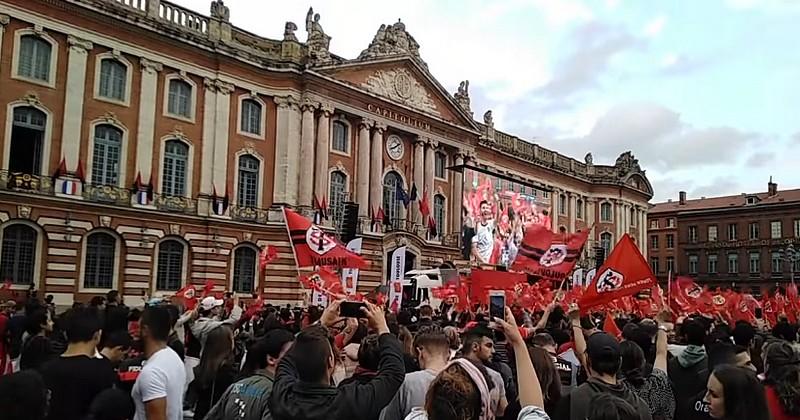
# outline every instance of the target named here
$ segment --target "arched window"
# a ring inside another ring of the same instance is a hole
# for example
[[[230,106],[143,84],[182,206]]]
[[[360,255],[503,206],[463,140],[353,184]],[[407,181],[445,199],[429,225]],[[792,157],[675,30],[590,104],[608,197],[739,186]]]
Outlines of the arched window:
[[[110,234],[103,232],[92,233],[87,237],[83,287],[97,289],[109,289],[113,288],[114,271],[116,247],[116,238]]]
[[[258,195],[259,173],[260,163],[258,159],[251,155],[242,155],[239,159],[239,165],[237,203],[238,207],[256,207],[258,203]]]
[[[49,42],[35,35],[25,35],[20,38],[20,54],[18,64],[17,74],[20,76],[43,81],[48,82],[50,77],[52,46]]]
[[[99,89],[99,96],[119,101],[126,101],[127,66],[113,58],[102,59],[101,63]]]
[[[445,223],[445,199],[443,195],[438,194],[434,196],[433,203],[433,214],[436,225],[437,233],[439,238],[443,237],[444,233]]]
[[[558,211],[559,215],[566,215],[567,213],[567,197],[564,193],[559,195],[558,207]]]
[[[333,121],[333,129],[332,146],[333,150],[342,152],[347,153],[349,152],[348,131],[348,126],[344,122],[340,121]]]
[[[248,246],[240,246],[234,253],[233,292],[244,293],[252,293],[255,288],[257,252],[252,248]]]
[[[579,199],[576,202],[576,218],[579,219],[583,219],[584,208],[584,204],[583,200]]]
[[[192,118],[192,87],[188,82],[177,79],[173,79],[169,81],[168,113],[171,114],[187,118]]]
[[[95,185],[118,185],[119,169],[121,153],[122,131],[115,127],[110,125],[97,125],[95,129],[92,164],[92,177],[91,182]]]
[[[446,179],[447,154],[441,152],[435,152],[435,178]]]
[[[162,194],[170,196],[185,196],[187,187],[188,155],[188,146],[183,142],[176,140],[170,140],[165,143],[162,184]]]
[[[14,107],[9,160],[9,170],[13,173],[23,173],[37,175],[41,175],[43,156],[44,139],[47,121],[47,115],[34,107]]]
[[[331,211],[331,215],[336,226],[341,226],[344,210],[343,202],[344,204],[347,187],[347,175],[340,171],[333,171],[330,175],[329,206]]]
[[[611,203],[605,202],[601,204],[601,221],[604,222],[612,222],[613,220],[612,207]]]
[[[398,199],[397,194],[398,187],[403,189],[404,183],[401,177],[397,172],[391,171],[386,174],[384,178],[383,195],[383,199],[384,215],[387,220],[392,221],[399,219],[401,214],[401,207],[404,204]]]
[[[606,259],[611,251],[612,243],[612,234],[608,232],[605,232],[600,235],[600,243],[603,250],[604,248]]]
[[[2,250],[0,254],[0,273],[3,281],[8,280],[15,284],[23,284],[27,285],[33,283],[34,279],[34,271],[36,259],[36,253],[37,233],[35,229],[30,226],[23,224],[14,224],[5,228],[3,232]]]
[[[179,290],[182,283],[183,270],[185,247],[183,243],[177,240],[169,239],[159,243],[156,286],[157,290]]]
[[[246,99],[241,102],[241,131],[247,133],[257,135],[261,135],[262,119],[262,106],[258,101],[251,99]]]

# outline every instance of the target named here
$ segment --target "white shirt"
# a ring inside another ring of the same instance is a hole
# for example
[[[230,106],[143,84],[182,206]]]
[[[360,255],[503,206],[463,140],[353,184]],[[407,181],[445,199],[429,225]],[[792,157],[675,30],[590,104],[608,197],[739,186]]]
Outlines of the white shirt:
[[[167,347],[153,354],[145,363],[135,383],[131,394],[136,408],[134,420],[147,420],[145,403],[160,398],[167,398],[167,420],[183,420],[183,394],[186,377],[184,367],[178,355],[171,348]]]
[[[491,257],[494,246],[493,227],[493,220],[488,220],[485,224],[479,222],[476,226],[476,231],[475,235],[472,239],[473,244],[475,244],[476,251],[482,263],[488,263]]]

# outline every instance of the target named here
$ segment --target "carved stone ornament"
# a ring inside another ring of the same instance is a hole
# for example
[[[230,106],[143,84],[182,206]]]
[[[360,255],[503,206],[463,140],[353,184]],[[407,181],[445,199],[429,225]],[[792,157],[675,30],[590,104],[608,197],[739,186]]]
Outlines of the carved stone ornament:
[[[120,126],[122,126],[122,123],[114,113],[110,111],[107,111],[104,115],[99,118],[99,120],[105,123]]]
[[[308,34],[307,45],[310,61],[313,63],[323,63],[331,60],[329,48],[331,37],[324,32],[320,23],[320,15],[314,13],[313,8],[309,8],[306,18],[306,30]]]
[[[176,224],[170,224],[170,234],[173,235],[180,235],[181,230],[180,225]]]
[[[111,224],[111,220],[112,220],[110,216],[100,216],[99,221],[100,221],[100,225],[106,228],[110,228]]]
[[[494,126],[493,121],[493,119],[492,110],[488,110],[484,113],[483,118],[484,122],[487,126],[492,127]]]
[[[215,18],[223,21],[228,22],[230,17],[230,11],[228,7],[224,5],[224,0],[216,0],[211,2],[211,8],[210,13],[212,18]]]
[[[43,105],[42,104],[38,95],[35,91],[28,91],[25,96],[23,96],[20,100],[25,102],[30,106],[37,106],[41,107]]]
[[[396,102],[436,115],[440,115],[430,95],[424,87],[420,85],[410,73],[404,68],[393,70],[379,70],[367,78],[366,82],[362,84],[367,90]]]
[[[585,164],[588,165],[593,165],[593,156],[591,152],[585,155]]]
[[[285,25],[284,37],[283,40],[285,41],[289,41],[298,42],[298,38],[296,37],[295,32],[298,28],[296,24],[294,22],[288,21],[287,21]]]
[[[10,16],[5,14],[0,14],[0,26],[4,26],[9,24],[10,22]]]
[[[152,74],[159,72],[163,70],[163,66],[161,63],[149,60],[145,58],[140,58],[141,71]]]
[[[457,92],[454,94],[454,98],[457,104],[466,112],[471,113],[469,91],[469,80],[464,81],[460,82]]]
[[[617,159],[615,163],[615,167],[620,177],[630,173],[635,172],[642,172],[637,160],[630,151],[626,151],[620,155]]]
[[[407,32],[404,24],[399,19],[397,23],[388,25],[381,25],[372,41],[368,47],[360,53],[358,59],[366,59],[393,56],[409,56],[426,65],[419,55],[419,45],[413,37]]]
[[[243,237],[244,241],[251,242],[252,240],[252,233],[248,232],[244,232]]]
[[[21,205],[17,207],[17,214],[18,218],[26,219],[30,219],[31,215],[31,207],[27,206],[21,206]]]
[[[183,131],[181,126],[176,124],[173,130],[169,134],[170,137],[178,139],[187,143],[187,144],[191,144],[192,142],[191,141],[188,137]]]
[[[68,42],[71,51],[80,52],[85,52],[93,48],[93,42],[86,40],[70,35],[68,37]]]

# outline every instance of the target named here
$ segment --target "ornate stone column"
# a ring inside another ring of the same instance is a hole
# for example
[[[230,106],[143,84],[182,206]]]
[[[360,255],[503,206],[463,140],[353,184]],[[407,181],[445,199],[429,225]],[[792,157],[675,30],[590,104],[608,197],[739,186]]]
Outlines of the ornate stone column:
[[[554,232],[558,232],[559,224],[558,226],[559,211],[558,207],[559,203],[559,197],[561,193],[561,190],[557,188],[553,188],[550,193],[551,203],[551,208],[550,212],[551,218],[551,230]]]
[[[9,16],[4,14],[0,14],[0,51],[2,51],[3,41],[3,37],[5,29],[5,26],[9,24],[10,20]]]
[[[214,79],[204,78],[204,89],[203,128],[201,152],[201,174],[200,190],[202,194],[211,195],[215,186],[218,194],[224,194],[224,185],[214,186],[214,164],[216,127],[215,129],[216,119],[217,97],[216,93],[217,87]],[[209,214],[214,214],[210,209],[209,205]]]
[[[292,143],[298,145],[300,136],[299,123],[300,116],[298,100],[295,96],[290,95],[286,96],[275,96],[274,100],[278,107],[277,112],[274,183],[273,198],[273,204],[296,205],[298,164],[299,152],[295,156],[293,152],[295,148],[299,149],[299,145],[292,147]],[[294,127],[298,129],[293,132]]]
[[[371,148],[370,177],[370,206],[376,213],[378,208],[382,208],[383,162],[383,134],[387,126],[381,123],[376,123],[373,132]],[[384,213],[387,211],[384,208]]]
[[[356,176],[357,182],[357,201],[359,205],[359,217],[366,217],[376,209],[370,207],[369,193],[370,191],[370,168],[371,162],[370,155],[371,151],[370,144],[370,130],[375,121],[367,119],[362,119],[359,124],[359,132]]]
[[[213,167],[212,183],[216,185],[220,194],[224,194],[227,182],[228,147],[229,143],[230,99],[230,95],[234,89],[233,85],[219,80],[214,80],[216,101],[214,131],[214,158],[211,159]],[[191,185],[188,190],[191,191]]]
[[[417,187],[420,200],[421,200],[426,185],[425,180],[425,145],[428,140],[423,137],[418,137],[414,142],[413,175],[413,182]],[[418,201],[412,205],[412,213],[411,220],[417,223],[426,223],[422,219]]]
[[[433,203],[434,185],[435,163],[435,150],[438,146],[438,142],[429,138],[425,152],[424,182],[423,191],[427,190],[426,197],[430,207],[431,211],[433,211]]]
[[[313,177],[315,161],[315,111],[320,104],[307,97],[304,97],[301,104],[302,120],[301,126],[300,167],[299,192],[298,205],[310,207],[312,204],[314,185],[314,177]]]
[[[568,228],[570,233],[574,233],[576,228],[577,210],[577,194],[568,191],[568,216],[569,224]]]
[[[76,170],[80,154],[81,132],[83,117],[83,111],[88,51],[94,47],[91,42],[69,35],[68,40],[68,56],[65,98],[62,137],[62,154],[65,159],[67,170]],[[125,161],[127,157],[121,157],[121,161]]]
[[[596,199],[589,197],[585,198],[586,206],[586,212],[585,217],[588,227],[593,229],[590,232],[587,247],[590,247],[594,245],[595,233],[596,229],[592,228],[595,222],[596,214]]]
[[[452,224],[451,232],[460,232],[462,228],[462,210],[464,177],[463,170],[457,171],[453,172],[453,194],[450,199],[450,212]],[[455,155],[455,165],[460,166],[465,164],[465,156],[461,151]]]
[[[323,103],[320,108],[320,113],[318,120],[316,146],[315,185],[314,193],[320,202],[324,201],[331,202],[328,196],[328,176],[329,158],[330,136],[330,118],[333,113],[334,109],[331,104]]]
[[[136,153],[137,167],[143,182],[148,182],[151,178],[154,146],[156,110],[155,108],[159,73],[163,69],[162,64],[141,58],[140,62],[141,70],[140,95],[136,145]],[[206,141],[204,137],[203,159],[208,158],[205,147]],[[201,186],[210,187],[210,172],[209,177]],[[209,165],[201,165],[201,169]],[[204,125],[204,133],[206,132]]]

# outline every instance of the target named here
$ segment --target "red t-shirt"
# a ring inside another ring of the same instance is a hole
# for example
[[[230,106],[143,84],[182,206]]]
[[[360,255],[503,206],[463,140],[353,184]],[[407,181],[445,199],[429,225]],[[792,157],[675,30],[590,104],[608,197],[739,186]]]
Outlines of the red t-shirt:
[[[772,420],[800,420],[800,416],[794,416],[786,414],[780,402],[779,398],[775,389],[771,386],[765,386],[765,392],[766,400],[771,416]]]

